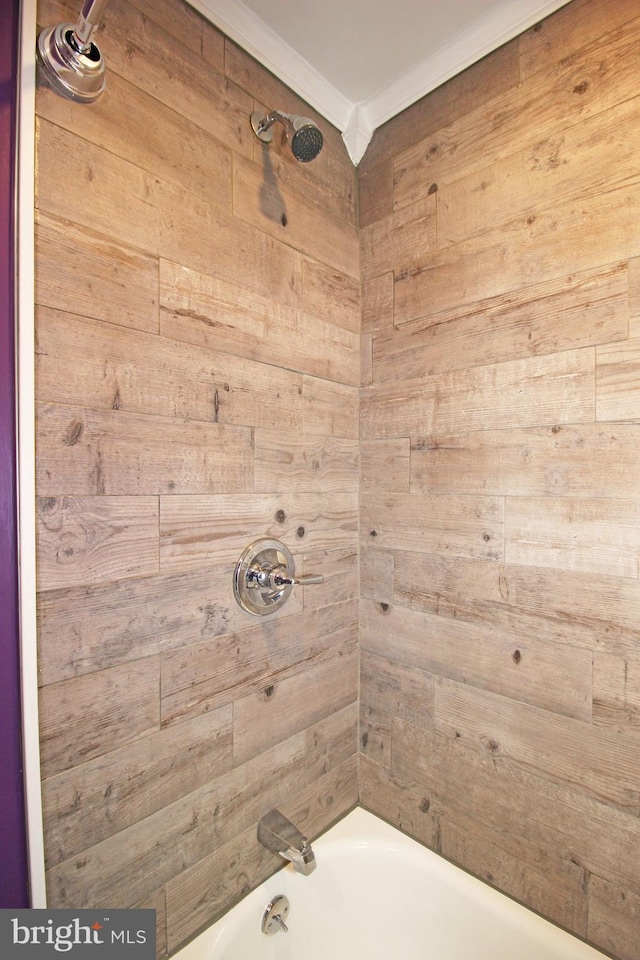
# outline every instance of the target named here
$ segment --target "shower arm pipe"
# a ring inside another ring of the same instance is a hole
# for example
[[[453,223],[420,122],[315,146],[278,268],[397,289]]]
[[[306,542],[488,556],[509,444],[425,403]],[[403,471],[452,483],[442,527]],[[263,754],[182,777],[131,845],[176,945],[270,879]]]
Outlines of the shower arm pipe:
[[[86,53],[90,50],[92,36],[101,19],[103,11],[108,1],[109,0],[85,0],[79,19],[73,31],[73,39],[80,53]]]
[[[289,115],[277,110],[272,110],[265,115],[259,124],[259,132],[262,133],[266,132],[275,122],[285,122],[290,119]]]

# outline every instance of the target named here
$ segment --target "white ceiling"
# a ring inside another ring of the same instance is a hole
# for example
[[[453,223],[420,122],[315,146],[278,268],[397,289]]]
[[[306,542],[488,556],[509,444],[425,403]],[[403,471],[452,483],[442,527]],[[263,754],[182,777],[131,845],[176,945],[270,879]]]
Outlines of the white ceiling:
[[[562,6],[570,0],[319,0],[188,0],[199,11],[293,89],[341,131],[352,161],[358,164],[375,129],[451,77]]]

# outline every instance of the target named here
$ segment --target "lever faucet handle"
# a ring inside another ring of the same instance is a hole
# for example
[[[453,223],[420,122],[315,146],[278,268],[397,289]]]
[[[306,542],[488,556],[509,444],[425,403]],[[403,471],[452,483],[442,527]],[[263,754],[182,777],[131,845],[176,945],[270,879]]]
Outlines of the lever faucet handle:
[[[324,576],[311,574],[296,577],[294,557],[282,541],[271,539],[262,539],[250,544],[243,552],[235,568],[233,582],[235,598],[243,610],[254,615],[266,615],[274,612],[282,606],[290,596],[295,585],[305,586],[324,583]]]
[[[273,588],[277,588],[287,585],[299,585],[304,586],[309,585],[320,584],[324,582],[324,577],[321,575],[304,575],[300,577],[290,576],[287,568],[283,566],[278,566],[269,572],[269,583]]]
[[[292,581],[294,585],[303,585],[301,586],[309,585],[320,584],[324,582],[324,576],[320,575],[304,575],[298,578],[294,578]]]

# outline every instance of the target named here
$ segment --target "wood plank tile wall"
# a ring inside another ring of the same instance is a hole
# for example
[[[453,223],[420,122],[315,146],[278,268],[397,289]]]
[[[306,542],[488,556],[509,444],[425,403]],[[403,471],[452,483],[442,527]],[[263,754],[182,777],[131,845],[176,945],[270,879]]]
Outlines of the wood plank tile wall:
[[[299,165],[277,139],[265,149],[250,131],[250,113],[262,105],[308,115],[311,109],[180,0],[110,0],[99,36],[108,67],[107,92],[93,107],[75,105],[44,89],[38,90],[37,263],[37,450],[39,509],[39,647],[43,789],[48,892],[50,906],[152,906],[158,910],[159,957],[175,949],[281,864],[255,840],[259,817],[276,805],[313,837],[357,802],[358,642],[357,516],[360,298],[356,176],[338,133],[320,118],[326,147],[313,165]],[[232,568],[246,544],[261,536],[277,536],[290,545],[300,571],[324,573],[324,585],[298,590],[281,616],[262,624],[240,611],[232,595]],[[76,19],[78,3],[42,0],[37,17],[42,25]]]
[[[639,297],[640,3],[575,1],[379,129],[360,167],[363,361],[361,419],[361,802],[494,885],[622,960],[640,957],[640,595],[638,469],[640,462]]]
[[[337,132],[321,121],[327,144],[316,162],[301,167],[276,141],[265,153],[248,126],[258,105],[312,114],[286,87],[179,0],[110,0],[99,36],[109,67],[107,94],[93,107],[78,107],[43,89],[38,92],[37,265],[37,353],[41,730],[48,889],[51,906],[153,906],[158,910],[159,957],[171,952],[275,869],[274,858],[255,843],[255,821],[275,804],[315,835],[360,799],[363,804],[528,905],[623,960],[637,960],[640,937],[640,568],[637,464],[640,458],[640,242],[638,196],[640,7],[637,0],[577,0],[416,104],[376,132],[356,178]],[[286,540],[303,570],[324,572],[326,584],[301,592],[275,620],[255,625],[232,600],[231,568],[246,543],[262,535]],[[77,5],[63,0],[39,0],[40,23],[76,19]]]

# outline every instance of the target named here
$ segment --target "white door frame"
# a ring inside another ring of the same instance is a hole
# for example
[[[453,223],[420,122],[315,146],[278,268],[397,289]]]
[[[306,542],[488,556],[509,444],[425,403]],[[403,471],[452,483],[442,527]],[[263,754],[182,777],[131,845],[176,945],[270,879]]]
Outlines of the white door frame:
[[[46,907],[46,894],[39,739],[37,647],[36,636],[36,547],[35,479],[34,278],[35,113],[36,0],[21,0],[19,88],[16,227],[17,239],[17,441],[20,619],[23,725],[23,750],[28,853],[31,906],[36,909]]]

